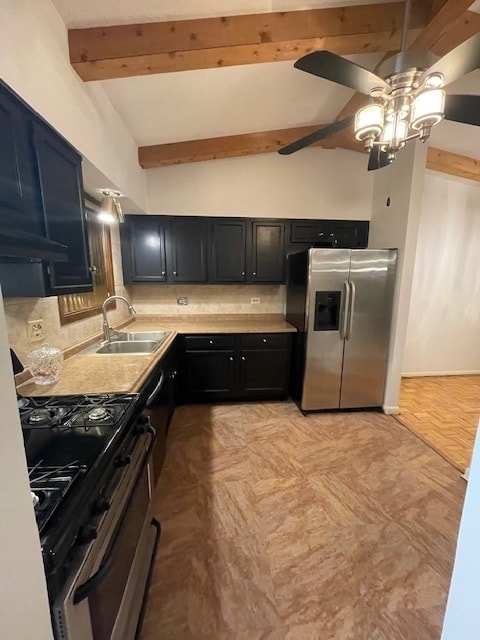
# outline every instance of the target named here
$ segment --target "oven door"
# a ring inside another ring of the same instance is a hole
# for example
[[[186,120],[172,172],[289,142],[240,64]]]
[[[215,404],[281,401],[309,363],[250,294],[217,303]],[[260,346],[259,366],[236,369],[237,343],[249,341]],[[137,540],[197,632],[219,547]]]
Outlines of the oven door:
[[[101,522],[97,537],[77,560],[77,564],[52,610],[54,626],[57,640],[134,640],[142,608],[149,572],[159,533],[159,524],[151,517],[150,504],[152,491],[151,482],[151,464],[150,451],[146,456],[145,439],[151,438],[150,434],[145,434],[136,445],[131,457],[130,468],[126,470],[119,481],[110,511],[114,514],[115,522]]]

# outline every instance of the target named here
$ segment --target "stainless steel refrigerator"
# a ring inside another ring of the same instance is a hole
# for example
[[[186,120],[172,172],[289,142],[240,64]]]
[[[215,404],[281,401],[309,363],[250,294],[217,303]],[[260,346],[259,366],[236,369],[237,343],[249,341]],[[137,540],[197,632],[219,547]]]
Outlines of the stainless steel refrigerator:
[[[333,409],[346,409],[381,406],[383,401],[391,321],[397,254],[396,249],[330,249],[312,248],[305,252],[288,255],[287,320],[297,328],[293,350],[290,392],[302,411]]]

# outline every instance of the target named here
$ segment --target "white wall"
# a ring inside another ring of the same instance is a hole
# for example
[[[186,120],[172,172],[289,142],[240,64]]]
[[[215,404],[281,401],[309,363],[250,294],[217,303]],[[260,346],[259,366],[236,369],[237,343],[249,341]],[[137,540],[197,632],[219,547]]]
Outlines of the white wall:
[[[373,177],[371,173],[367,173],[367,160],[364,155],[340,149],[332,150],[309,148],[288,157],[270,153],[253,156],[214,160],[147,170],[147,186],[150,213],[161,214],[264,217],[332,218],[345,219],[370,219]]]
[[[443,630],[441,640],[478,640],[480,633],[480,611],[478,595],[480,591],[480,555],[478,551],[478,542],[480,538],[480,511],[477,498],[480,494],[480,424],[479,426],[474,449],[467,490],[462,515],[453,572],[447,604]]]
[[[0,291],[0,378],[3,382],[0,386],[0,405],[2,409],[0,459],[0,574],[1,578],[0,599],[0,636],[6,640],[24,640],[31,638],[37,640],[51,640],[52,636],[45,580],[39,539],[29,487],[24,447],[16,400],[1,293]]]
[[[99,83],[84,83],[69,64],[67,33],[65,25],[49,0],[38,2],[26,0],[0,0],[0,78],[22,97],[28,104],[42,116],[118,188],[141,207],[146,208],[145,175],[138,163],[136,144],[104,92]]]
[[[399,413],[398,404],[404,348],[406,338],[411,289],[421,207],[427,147],[417,142],[410,144],[400,152],[392,165],[375,172],[369,242],[369,248],[398,248],[398,254],[396,283],[393,310],[392,325],[383,408],[388,413]]]
[[[410,311],[403,367],[404,375],[433,375],[467,373],[480,373],[480,184],[432,172],[427,172],[424,189],[414,273]]]

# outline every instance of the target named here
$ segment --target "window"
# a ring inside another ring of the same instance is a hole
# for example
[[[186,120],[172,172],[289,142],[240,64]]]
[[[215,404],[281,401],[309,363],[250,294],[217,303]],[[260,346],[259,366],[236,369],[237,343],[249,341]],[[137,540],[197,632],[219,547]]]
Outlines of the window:
[[[98,218],[99,204],[88,199],[86,203],[86,216],[91,266],[93,281],[93,292],[58,296],[59,311],[61,325],[66,324],[101,313],[101,307],[104,300],[114,293],[114,282],[112,258],[110,231],[108,224],[103,224]]]

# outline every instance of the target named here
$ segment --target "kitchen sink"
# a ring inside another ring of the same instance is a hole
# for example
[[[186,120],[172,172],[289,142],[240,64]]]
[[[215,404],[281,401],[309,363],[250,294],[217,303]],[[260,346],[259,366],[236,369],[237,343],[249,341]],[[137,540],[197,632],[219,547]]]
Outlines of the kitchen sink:
[[[135,341],[133,342],[142,341],[154,341],[163,342],[169,334],[169,332],[151,331],[147,331],[143,332],[114,332],[112,342],[123,341]]]
[[[117,331],[113,333],[111,341],[98,342],[82,351],[81,354],[85,355],[90,354],[128,354],[139,355],[143,354],[147,355],[156,351],[170,334],[171,332],[150,331],[142,332],[121,332]]]
[[[148,354],[152,353],[158,349],[161,343],[161,342],[154,340],[131,340],[127,341],[117,340],[118,341],[107,342],[95,350],[94,353],[101,354]]]

